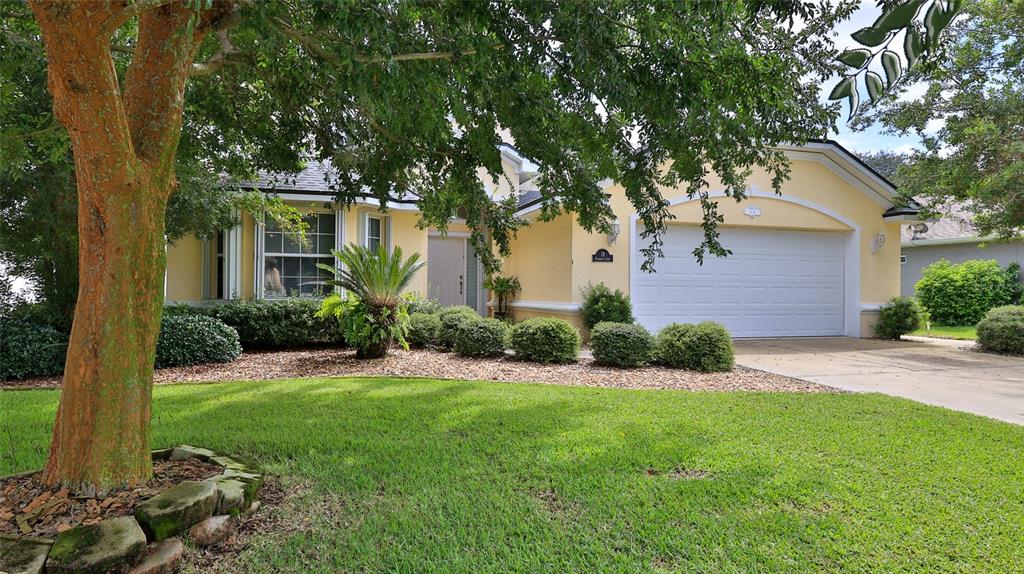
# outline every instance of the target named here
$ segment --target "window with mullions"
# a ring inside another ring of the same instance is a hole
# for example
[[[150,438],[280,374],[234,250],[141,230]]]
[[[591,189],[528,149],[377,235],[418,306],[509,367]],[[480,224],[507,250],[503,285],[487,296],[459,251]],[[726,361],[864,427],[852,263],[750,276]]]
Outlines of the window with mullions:
[[[304,242],[297,233],[283,231],[273,222],[267,222],[263,233],[264,297],[323,296],[330,290],[327,280],[333,277],[333,273],[316,267],[319,262],[333,267],[336,262],[331,250],[335,248],[336,230],[336,217],[333,213],[307,214],[303,219],[309,225]]]

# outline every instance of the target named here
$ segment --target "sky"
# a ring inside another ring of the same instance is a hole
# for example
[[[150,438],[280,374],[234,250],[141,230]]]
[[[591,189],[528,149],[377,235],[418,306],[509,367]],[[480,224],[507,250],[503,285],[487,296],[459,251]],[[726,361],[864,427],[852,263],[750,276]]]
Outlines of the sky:
[[[838,133],[831,133],[830,137],[849,149],[857,152],[880,151],[884,150],[889,151],[906,152],[919,147],[916,136],[897,136],[882,133],[881,126],[876,125],[864,131],[854,132],[844,123],[849,111],[844,102],[841,118],[838,123]],[[836,45],[841,49],[846,48],[861,47],[849,36],[854,32],[872,24],[881,13],[874,0],[861,0],[861,6],[850,18],[836,27]],[[822,99],[826,99],[836,81],[832,80],[823,86]],[[908,93],[914,94],[913,86]],[[867,97],[862,92],[862,100]]]

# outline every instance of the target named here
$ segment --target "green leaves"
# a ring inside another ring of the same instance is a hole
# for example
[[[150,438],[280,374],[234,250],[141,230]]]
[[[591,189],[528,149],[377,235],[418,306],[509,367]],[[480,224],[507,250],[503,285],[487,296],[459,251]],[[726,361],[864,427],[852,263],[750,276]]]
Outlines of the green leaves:
[[[872,55],[871,51],[867,49],[856,49],[854,50],[847,50],[841,53],[837,60],[850,67],[859,69],[863,67],[868,61]]]
[[[908,69],[914,66],[925,50],[924,37],[920,27],[916,25],[907,29],[904,40],[904,51],[907,61],[907,65]]]
[[[888,84],[890,87],[896,83],[899,80],[902,73],[902,65],[898,55],[894,51],[887,50],[882,53],[881,60]]]
[[[936,0],[929,9],[925,17],[924,23],[927,34],[927,40],[928,46],[932,49],[936,48],[942,31],[949,25],[960,9],[962,0],[954,0],[942,1]]]
[[[905,28],[911,24],[920,8],[927,0],[912,0],[904,4],[892,6],[887,9],[876,21],[873,25],[874,28],[888,32]]]
[[[880,99],[884,93],[885,88],[881,76],[873,71],[868,71],[865,76],[865,82],[871,102],[874,103]]]
[[[886,41],[889,37],[889,32],[885,30],[873,27],[865,27],[851,34],[851,37],[856,41],[865,46],[874,47],[879,45]]]
[[[857,71],[851,76],[845,77],[832,89],[829,100],[848,98],[850,102],[850,117],[858,114],[858,105],[856,77],[861,73],[865,74],[865,85],[872,103],[879,102],[887,89],[894,89],[908,71],[937,48],[940,35],[960,10],[961,0],[904,0],[900,2],[880,3],[884,5],[884,11],[871,26],[856,31],[851,36],[855,41],[870,48],[882,46],[877,52],[864,48],[843,51],[836,60]],[[901,31],[905,31],[903,40],[906,67],[897,52],[888,48]],[[885,77],[885,85],[878,73],[869,69],[876,55]],[[931,5],[925,15],[923,28],[916,20],[922,7],[930,1]]]

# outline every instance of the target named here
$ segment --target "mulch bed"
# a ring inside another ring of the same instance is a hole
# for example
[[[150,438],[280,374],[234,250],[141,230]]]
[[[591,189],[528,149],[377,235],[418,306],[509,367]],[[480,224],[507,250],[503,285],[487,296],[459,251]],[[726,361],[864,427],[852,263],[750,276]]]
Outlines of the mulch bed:
[[[185,480],[202,480],[221,473],[223,468],[193,458],[181,461],[158,460],[154,462],[154,475],[151,480],[135,488],[116,491],[100,497],[75,496],[65,488],[44,486],[39,481],[40,472],[28,473],[0,479],[0,533],[23,536],[52,537],[75,526],[92,524],[106,518],[132,514],[136,505]]]
[[[584,358],[573,364],[563,365],[546,365],[518,361],[509,356],[493,359],[473,359],[430,350],[393,350],[383,359],[368,360],[356,359],[354,351],[346,349],[309,349],[271,352],[246,352],[232,363],[200,365],[157,370],[154,377],[157,384],[211,382],[333,376],[363,376],[422,377],[517,382],[538,382],[563,385],[636,389],[668,389],[714,391],[738,391],[837,392],[831,388],[800,380],[739,366],[727,373],[701,373],[687,370],[652,367],[637,369],[621,369],[595,366],[592,359]],[[61,382],[59,378],[0,382],[0,388],[58,388]]]

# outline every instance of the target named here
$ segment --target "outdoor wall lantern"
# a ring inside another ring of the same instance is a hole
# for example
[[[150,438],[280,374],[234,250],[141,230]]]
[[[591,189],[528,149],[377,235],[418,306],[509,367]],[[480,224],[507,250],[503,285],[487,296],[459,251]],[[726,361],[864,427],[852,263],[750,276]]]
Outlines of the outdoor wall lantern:
[[[609,245],[614,245],[619,237],[621,230],[620,220],[616,219],[611,222],[609,230],[607,234],[607,241]]]
[[[874,255],[884,244],[886,240],[886,236],[884,232],[879,232],[873,239],[871,247],[871,251]]]

